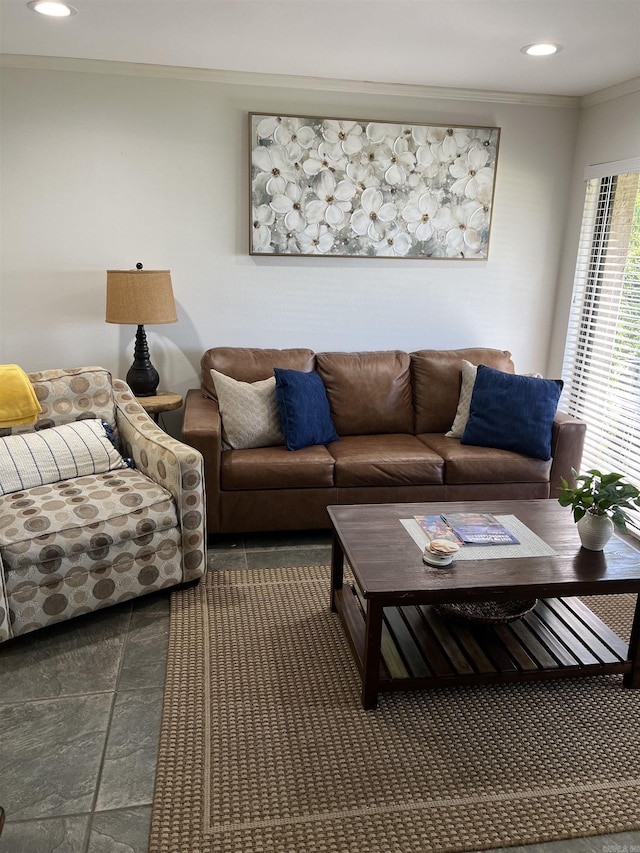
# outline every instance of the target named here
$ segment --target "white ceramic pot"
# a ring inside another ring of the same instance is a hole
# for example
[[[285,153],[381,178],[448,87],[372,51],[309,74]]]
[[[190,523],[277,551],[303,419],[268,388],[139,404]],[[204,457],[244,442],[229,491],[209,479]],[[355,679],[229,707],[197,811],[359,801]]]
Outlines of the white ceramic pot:
[[[597,515],[587,512],[577,523],[578,530],[583,547],[589,550],[596,551],[602,550],[611,537],[613,532],[613,523],[607,515]]]

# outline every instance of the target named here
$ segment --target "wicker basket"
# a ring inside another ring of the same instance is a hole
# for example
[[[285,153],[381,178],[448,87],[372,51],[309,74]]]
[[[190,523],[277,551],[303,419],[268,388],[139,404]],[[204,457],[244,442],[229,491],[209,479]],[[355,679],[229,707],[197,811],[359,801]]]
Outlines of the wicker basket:
[[[444,617],[485,624],[502,624],[517,620],[532,610],[537,605],[537,599],[501,602],[493,601],[470,603],[450,603],[434,605],[435,610]]]

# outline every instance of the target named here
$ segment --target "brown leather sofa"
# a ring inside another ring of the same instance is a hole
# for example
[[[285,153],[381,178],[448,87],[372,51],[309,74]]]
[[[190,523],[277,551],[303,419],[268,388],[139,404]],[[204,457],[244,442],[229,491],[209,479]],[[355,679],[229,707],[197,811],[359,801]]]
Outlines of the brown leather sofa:
[[[546,462],[509,451],[460,444],[458,439],[445,437],[455,418],[461,385],[461,363],[463,359],[514,374],[510,352],[481,348],[442,350],[313,353],[310,349],[267,349],[220,347],[207,350],[202,357],[202,387],[186,393],[182,440],[201,451],[205,461],[208,533],[216,533],[329,528],[327,505],[391,502],[550,498],[557,495],[561,475],[570,480],[572,466],[579,470],[586,426],[583,422],[557,411],[553,427],[551,460]],[[210,368],[249,384],[272,376],[274,367],[318,372],[324,383],[339,441],[290,451],[283,446],[223,451],[220,416]]]

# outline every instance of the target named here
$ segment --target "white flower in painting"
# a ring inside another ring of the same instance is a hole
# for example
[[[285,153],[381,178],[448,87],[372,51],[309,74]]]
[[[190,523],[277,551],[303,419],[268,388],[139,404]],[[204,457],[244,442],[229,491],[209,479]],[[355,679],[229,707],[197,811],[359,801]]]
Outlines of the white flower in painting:
[[[308,202],[306,209],[307,222],[318,223],[324,221],[332,227],[339,227],[343,222],[346,214],[352,208],[351,199],[356,195],[356,187],[348,180],[337,182],[332,172],[328,170],[323,170],[315,178],[313,182],[313,191],[318,198]]]
[[[484,231],[488,234],[490,225],[491,210],[489,205],[476,206],[475,202],[468,202],[468,203],[472,209],[468,219],[468,225],[472,228],[481,233]]]
[[[468,131],[461,128],[427,127],[426,138],[432,147],[432,151],[437,159],[444,161],[448,161],[453,159],[468,146],[469,142]]]
[[[311,150],[307,159],[301,164],[304,171],[308,176],[312,177],[318,174],[323,170],[344,171],[348,161],[340,145],[332,145],[326,142],[321,142],[316,149]]]
[[[352,161],[346,166],[346,173],[348,177],[354,184],[359,192],[369,187],[380,187],[381,180],[376,174],[372,165],[367,161],[363,163]]]
[[[450,228],[456,227],[459,221],[452,219],[451,206],[446,204],[439,207],[432,220],[432,223],[436,232],[446,232]],[[437,236],[442,237],[442,233]]]
[[[296,145],[305,150],[311,148],[316,138],[316,134],[313,128],[309,124],[304,124],[300,118],[282,118],[275,130],[273,135],[276,142],[281,145],[287,148],[292,145]]]
[[[426,193],[433,196],[441,205],[445,192],[442,188],[434,185],[434,182],[412,175],[411,178],[411,190],[409,202],[416,203],[420,196]]]
[[[416,163],[416,168],[424,177],[435,178],[439,171],[439,164],[432,150],[430,145],[422,145],[417,148],[415,153]]]
[[[456,179],[451,186],[451,193],[458,196],[463,195],[470,199],[477,199],[483,203],[490,201],[493,182],[493,169],[485,166],[490,153],[484,148],[472,147],[467,154],[459,156],[449,167],[450,174]]]
[[[253,249],[256,251],[263,251],[268,248],[271,242],[271,226],[276,218],[274,212],[268,205],[264,204],[252,209],[253,235]]]
[[[417,240],[422,241],[430,240],[434,233],[434,217],[439,208],[439,204],[436,198],[430,193],[424,193],[420,195],[416,204],[410,203],[404,206],[401,212],[402,217],[407,223],[407,229],[410,233],[414,234]]]
[[[430,143],[428,136],[429,127],[424,125],[414,125],[411,130],[411,135],[414,141],[416,148],[424,147],[428,147]]]
[[[397,212],[394,205],[388,202],[384,204],[384,199],[381,191],[373,187],[369,187],[362,193],[360,207],[351,215],[351,228],[359,236],[367,236],[372,240],[377,241],[385,237],[385,223],[391,223],[396,217]]]
[[[307,221],[304,210],[305,201],[303,188],[299,185],[291,182],[286,185],[284,193],[273,196],[269,206],[276,213],[282,216],[285,225],[288,230],[301,231],[306,227]]]
[[[268,194],[273,196],[284,192],[287,182],[297,182],[299,175],[299,164],[291,158],[286,148],[280,145],[258,146],[252,152],[252,164],[259,169],[264,176],[269,175],[264,188]]]
[[[363,151],[360,163],[364,165],[368,165],[374,170],[375,174],[380,175],[382,180],[386,171],[392,164],[393,151],[391,147],[385,143],[382,143],[368,148],[367,150]]]
[[[323,123],[323,136],[328,143],[334,145],[339,145],[342,151],[349,156],[353,156],[363,149],[363,141],[362,137],[363,133],[362,126],[354,121],[325,120]]]
[[[444,225],[446,232],[446,252],[449,257],[460,256],[466,257],[475,256],[482,246],[482,238],[479,232],[469,223],[476,209],[473,204],[467,203],[463,205],[456,205],[449,207],[441,208],[443,215],[440,222]],[[447,220],[445,224],[445,215]]]
[[[256,132],[259,138],[265,139],[272,138],[276,129],[282,121],[281,117],[275,116],[268,116],[263,118],[257,123]]]
[[[404,184],[415,165],[415,157],[413,153],[409,151],[409,145],[407,140],[403,137],[398,137],[394,143],[391,160],[391,164],[385,172],[385,179],[388,184],[392,186],[400,186]]]
[[[492,202],[493,189],[495,173],[493,168],[489,167],[485,167],[478,172],[474,183],[467,185],[471,192],[475,192],[474,200],[484,206],[490,206]]]
[[[373,122],[367,124],[365,131],[366,136],[370,143],[374,145],[380,145],[386,143],[390,146],[392,144],[396,134],[396,128],[386,124]]]
[[[384,237],[374,243],[374,249],[377,256],[406,256],[411,248],[412,242],[410,236],[396,225],[393,225],[387,232]]]
[[[330,167],[333,171],[344,173],[348,162],[348,158],[343,151],[341,145],[337,144],[332,146],[328,143],[320,143],[319,148],[322,148],[324,156],[330,163]]]
[[[326,225],[314,223],[307,226],[302,233],[297,234],[297,239],[301,252],[305,254],[324,254],[331,250],[334,242],[334,238]]]

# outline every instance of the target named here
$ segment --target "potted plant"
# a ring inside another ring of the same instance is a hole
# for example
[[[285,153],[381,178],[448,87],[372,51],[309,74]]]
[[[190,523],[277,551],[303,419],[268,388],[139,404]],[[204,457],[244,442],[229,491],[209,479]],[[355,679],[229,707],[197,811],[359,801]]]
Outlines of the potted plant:
[[[623,481],[623,475],[616,473],[604,474],[594,468],[581,475],[571,469],[576,485],[572,487],[565,479],[561,478],[562,487],[558,500],[561,505],[572,508],[574,517],[583,546],[590,550],[601,550],[612,535],[614,525],[625,533],[627,529],[626,511],[640,508],[640,490],[631,484]]]

